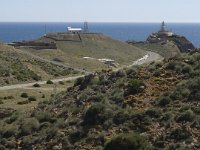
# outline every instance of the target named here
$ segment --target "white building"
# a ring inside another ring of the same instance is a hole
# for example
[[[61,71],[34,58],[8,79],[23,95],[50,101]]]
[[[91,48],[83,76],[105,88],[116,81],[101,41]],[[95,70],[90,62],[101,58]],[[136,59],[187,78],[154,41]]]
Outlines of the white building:
[[[67,27],[67,31],[70,33],[78,33],[82,32],[82,28],[77,28]]]

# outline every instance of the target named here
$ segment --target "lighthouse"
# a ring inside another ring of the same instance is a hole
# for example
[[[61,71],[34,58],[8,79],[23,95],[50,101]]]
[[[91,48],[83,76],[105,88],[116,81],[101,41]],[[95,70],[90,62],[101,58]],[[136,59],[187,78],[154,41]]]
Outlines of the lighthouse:
[[[169,37],[174,35],[174,33],[167,30],[165,22],[163,21],[161,24],[160,30],[159,30],[157,34],[160,36],[168,36]]]
[[[164,20],[161,25],[160,31],[158,32],[169,32],[166,30],[166,26]]]

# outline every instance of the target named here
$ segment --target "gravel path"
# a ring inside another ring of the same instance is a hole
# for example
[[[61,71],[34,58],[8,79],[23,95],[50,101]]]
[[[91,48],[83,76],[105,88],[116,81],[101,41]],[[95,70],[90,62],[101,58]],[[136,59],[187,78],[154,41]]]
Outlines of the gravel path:
[[[141,58],[136,61],[135,60],[133,64],[132,65],[132,66],[135,65],[140,65],[152,62],[153,61],[162,61],[164,58],[158,54],[150,51],[147,51],[147,55],[146,55],[142,58]]]
[[[133,66],[145,64],[149,63],[153,61],[162,61],[164,58],[158,54],[150,51],[145,51],[148,53],[146,55],[139,59],[133,62],[131,65],[123,67],[118,68],[113,71],[117,71],[124,68],[129,68]]]

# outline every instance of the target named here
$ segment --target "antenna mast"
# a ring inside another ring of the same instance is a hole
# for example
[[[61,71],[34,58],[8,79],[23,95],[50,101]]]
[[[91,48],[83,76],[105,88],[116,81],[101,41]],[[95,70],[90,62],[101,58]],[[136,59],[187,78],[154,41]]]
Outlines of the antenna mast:
[[[89,32],[88,22],[86,20],[84,23],[84,32]]]

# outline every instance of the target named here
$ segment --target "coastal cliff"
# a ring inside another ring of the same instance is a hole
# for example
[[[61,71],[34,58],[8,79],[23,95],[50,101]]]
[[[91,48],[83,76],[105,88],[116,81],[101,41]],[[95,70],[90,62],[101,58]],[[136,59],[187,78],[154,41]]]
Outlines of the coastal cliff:
[[[166,35],[162,35],[158,33],[154,33],[152,34],[147,38],[147,42],[150,43],[158,43],[165,44],[169,42],[173,42],[179,49],[181,53],[189,52],[191,50],[196,48],[194,46],[186,37],[173,34],[174,35],[168,36]]]
[[[186,37],[178,35],[166,29],[166,26],[164,22],[162,22],[160,30],[157,32],[150,34],[146,41],[140,42],[130,41],[126,42],[128,43],[135,46],[145,50],[152,51],[157,53],[164,57],[166,59],[168,59],[176,56],[181,54],[182,53],[187,53],[195,49],[195,47]]]

